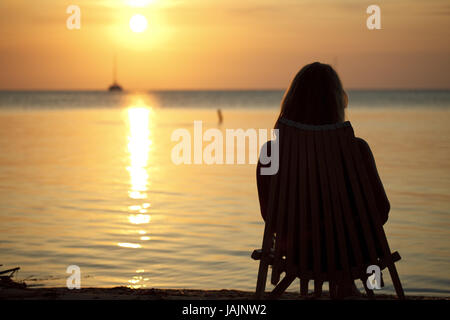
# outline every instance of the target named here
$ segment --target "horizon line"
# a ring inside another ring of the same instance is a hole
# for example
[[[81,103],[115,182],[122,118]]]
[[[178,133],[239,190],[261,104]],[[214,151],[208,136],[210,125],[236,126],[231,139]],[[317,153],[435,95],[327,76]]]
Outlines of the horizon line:
[[[162,88],[158,89],[154,88],[155,89],[125,89],[121,92],[116,93],[126,93],[149,92],[167,92],[186,91],[184,92],[193,91],[191,92],[200,91],[224,91],[222,92],[231,91],[286,91],[288,88],[177,88],[179,89],[171,88]],[[37,89],[25,88],[14,88],[10,89],[6,88],[0,88],[0,92],[108,92],[107,88],[103,89],[99,88],[92,89],[84,88],[72,89],[74,88],[61,89],[41,88]],[[443,87],[429,88],[425,87],[395,88],[366,88],[363,87],[359,88],[349,88],[345,91],[450,91],[450,87]]]

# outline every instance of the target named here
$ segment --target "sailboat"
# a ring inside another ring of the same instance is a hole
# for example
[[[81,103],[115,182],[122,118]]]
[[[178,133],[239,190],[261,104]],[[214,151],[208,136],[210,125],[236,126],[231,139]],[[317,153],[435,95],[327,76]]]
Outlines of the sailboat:
[[[116,60],[116,56],[114,56],[113,74],[113,84],[109,86],[108,90],[110,91],[114,91],[118,92],[123,91],[123,88],[117,83],[116,76],[117,71]]]

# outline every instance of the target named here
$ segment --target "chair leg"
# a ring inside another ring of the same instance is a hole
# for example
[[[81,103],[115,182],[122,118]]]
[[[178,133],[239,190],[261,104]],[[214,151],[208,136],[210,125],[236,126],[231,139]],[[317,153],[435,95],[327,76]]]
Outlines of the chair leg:
[[[256,299],[261,299],[264,293],[266,285],[268,269],[268,263],[264,261],[261,259],[258,272],[258,276],[256,288]]]
[[[320,297],[322,293],[322,289],[323,281],[319,280],[314,280],[314,294],[316,298]]]
[[[329,281],[329,294],[331,299],[336,299],[337,297],[337,288],[336,281]]]
[[[374,299],[375,297],[374,292],[373,290],[368,288],[367,283],[367,278],[363,278],[365,279],[361,279],[362,282],[365,290],[366,292],[367,297],[370,299]]]
[[[286,274],[284,278],[280,281],[271,293],[271,298],[274,299],[278,299],[291,284],[295,279],[297,277],[294,275],[290,275]]]
[[[391,263],[388,267],[393,284],[397,295],[399,299],[404,300],[405,298],[404,292],[401,284],[399,276],[394,263]]]
[[[300,292],[301,296],[307,296],[308,294],[308,286],[309,280],[307,279],[300,279]]]

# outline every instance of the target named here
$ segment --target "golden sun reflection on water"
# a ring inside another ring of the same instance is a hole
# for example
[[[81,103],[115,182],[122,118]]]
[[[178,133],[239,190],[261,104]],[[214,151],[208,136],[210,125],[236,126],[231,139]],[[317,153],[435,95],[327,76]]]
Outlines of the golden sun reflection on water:
[[[129,215],[129,222],[133,224],[146,224],[150,222],[150,217],[151,216],[142,214],[138,214],[136,215]]]
[[[150,223],[151,217],[147,212],[152,205],[148,202],[149,172],[148,174],[149,157],[152,146],[151,134],[152,122],[152,109],[139,98],[127,109],[128,127],[128,142],[127,147],[129,158],[129,166],[126,168],[130,177],[130,186],[128,191],[128,195],[132,202],[128,207],[129,212],[128,219],[129,223],[141,227],[136,231],[137,241],[149,241],[151,238],[147,235],[147,231],[142,229],[142,226]],[[135,272],[139,274],[134,276],[128,282],[128,287],[137,288],[146,287],[145,282],[150,279],[143,277],[144,270],[140,269]],[[118,246],[126,248],[141,249],[142,245],[138,243],[118,243]]]
[[[128,109],[129,132],[128,141],[128,149],[130,160],[130,164],[127,168],[130,175],[130,181],[131,187],[129,191],[129,197],[133,199],[147,199],[147,194],[148,180],[149,178],[147,170],[150,149],[152,144],[150,137],[150,117],[151,111],[148,107],[140,106],[133,106]]]
[[[149,223],[151,218],[148,212],[151,205],[147,200],[148,196],[149,175],[147,168],[152,144],[151,135],[151,121],[152,111],[150,107],[144,103],[142,99],[138,99],[127,109],[128,133],[128,138],[127,149],[129,157],[129,165],[126,169],[130,177],[130,186],[127,194],[133,203],[128,206],[129,213],[128,218],[129,223],[136,225],[144,225]],[[120,247],[137,249],[142,248],[141,244],[129,242],[122,242],[117,244]],[[151,238],[147,236],[141,236],[139,241],[147,241]],[[140,235],[146,235],[146,231],[141,229],[135,232]]]
[[[136,249],[137,248],[141,248],[141,245],[140,244],[132,243],[118,243],[118,246],[121,247],[128,248],[132,248]]]

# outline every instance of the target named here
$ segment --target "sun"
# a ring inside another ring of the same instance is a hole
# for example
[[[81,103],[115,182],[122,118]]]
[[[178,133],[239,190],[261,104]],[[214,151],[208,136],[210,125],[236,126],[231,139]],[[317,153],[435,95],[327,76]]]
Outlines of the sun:
[[[147,20],[143,15],[137,14],[133,16],[132,16],[129,23],[130,27],[133,32],[140,33],[146,30],[148,25]]]

